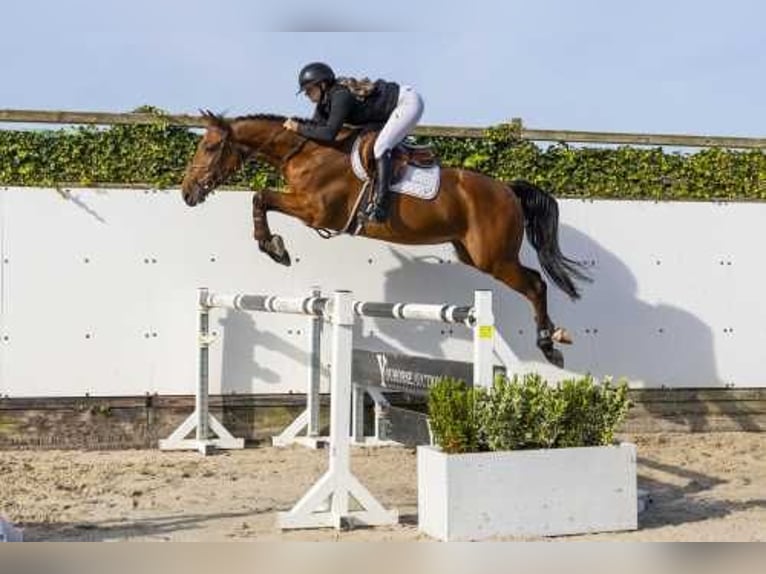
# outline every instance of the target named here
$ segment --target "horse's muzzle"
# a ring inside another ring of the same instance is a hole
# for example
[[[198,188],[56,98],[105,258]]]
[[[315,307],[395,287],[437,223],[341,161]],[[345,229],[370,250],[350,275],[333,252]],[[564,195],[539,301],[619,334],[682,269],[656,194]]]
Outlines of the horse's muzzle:
[[[183,190],[182,195],[184,201],[188,206],[192,207],[198,204],[198,197],[196,193],[185,190]]]
[[[191,207],[195,206],[205,201],[206,197],[211,191],[198,183],[195,183],[182,188],[182,196],[185,203]]]

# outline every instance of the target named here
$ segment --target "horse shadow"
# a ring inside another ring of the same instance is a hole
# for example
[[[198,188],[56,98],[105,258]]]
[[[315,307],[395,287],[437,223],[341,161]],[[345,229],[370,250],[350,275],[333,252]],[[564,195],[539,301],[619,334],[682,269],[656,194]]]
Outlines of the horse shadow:
[[[672,304],[641,300],[639,281],[627,264],[597,241],[570,227],[563,227],[561,235],[563,244],[576,253],[578,259],[586,261],[594,281],[582,289],[583,299],[571,305],[558,292],[552,295],[554,310],[561,309],[563,318],[573,325],[576,337],[582,344],[579,348],[573,347],[568,368],[581,373],[590,373],[596,376],[624,377],[643,387],[713,387],[726,385],[717,371],[711,327],[692,312]],[[647,284],[662,281],[662,275],[645,279]]]
[[[26,542],[77,542],[126,541],[137,538],[161,541],[170,541],[181,532],[203,528],[208,523],[223,519],[246,519],[273,512],[271,508],[264,509],[254,508],[236,512],[198,513],[187,513],[183,515],[168,515],[119,521],[113,520],[92,521],[72,523],[64,522],[56,522],[24,523],[24,537]]]
[[[259,359],[259,349],[279,347],[281,352],[291,355],[299,353],[298,349],[293,348],[269,331],[258,329],[255,317],[249,313],[227,309],[215,323],[222,329],[221,341],[222,349],[220,379],[222,394],[234,392],[247,392],[250,382],[256,380],[269,384],[277,384],[280,379],[280,374]]]
[[[549,312],[555,323],[567,327],[574,337],[575,345],[561,347],[565,355],[567,371],[563,372],[546,363],[535,344],[535,329],[531,306],[523,297],[492,278],[458,262],[455,257],[414,256],[393,246],[390,251],[399,264],[384,274],[385,301],[470,303],[473,290],[488,289],[493,291],[496,326],[521,363],[521,372],[536,371],[555,379],[588,374],[598,377],[626,378],[637,388],[724,388],[727,384],[717,370],[713,332],[710,326],[691,311],[670,303],[643,300],[638,279],[628,264],[598,241],[567,225],[560,225],[561,248],[568,256],[585,264],[594,283],[581,285],[582,298],[574,303],[548,280]],[[470,342],[471,332],[458,326],[437,326],[438,336],[425,336],[428,327],[381,319],[374,321],[374,328],[358,333],[357,342],[369,350],[395,352],[405,346],[407,353],[450,360],[449,337]],[[692,415],[667,414],[658,409],[655,415],[684,423],[693,430],[704,430],[705,423],[699,412]],[[540,270],[536,255],[526,241],[520,255],[523,265]],[[753,425],[737,413],[737,424],[745,430]],[[644,281],[662,281],[660,274]],[[644,405],[651,412],[653,403]]]
[[[645,300],[640,297],[649,283],[663,281],[662,274],[643,275],[641,286],[631,266],[604,245],[573,227],[562,224],[559,231],[562,249],[566,255],[585,264],[594,281],[581,287],[582,298],[574,303],[548,280],[549,312],[554,322],[569,329],[576,343],[571,347],[563,346],[567,371],[562,371],[545,362],[535,343],[536,331],[530,305],[523,297],[487,275],[460,263],[454,254],[437,250],[438,255],[387,246],[395,262],[383,272],[383,300],[390,302],[405,302],[471,304],[473,291],[487,289],[494,292],[494,311],[498,330],[520,361],[519,372],[538,372],[552,380],[588,374],[598,377],[627,378],[636,388],[724,388],[727,384],[717,369],[713,332],[710,326],[693,312],[673,303]],[[252,392],[252,381],[276,385],[283,377],[260,356],[259,347],[304,362],[307,357],[306,348],[267,328],[259,328],[257,316],[231,311],[219,322],[225,329],[221,383],[223,392]],[[465,350],[473,336],[464,326],[370,318],[356,324],[354,334],[355,347],[372,351],[409,354],[454,361],[457,346]],[[704,416],[710,408],[700,405],[701,412],[689,415],[663,412],[661,403],[645,403],[644,408],[652,414],[681,422],[693,430],[705,430]],[[525,241],[520,254],[522,263],[534,269],[540,269],[536,254]],[[737,426],[746,430],[757,425],[746,416],[731,414]],[[661,284],[654,291],[661,293]]]
[[[639,516],[639,527],[644,530],[675,526],[725,517],[737,513],[766,508],[766,497],[745,500],[713,499],[699,496],[729,482],[728,478],[706,473],[640,456],[637,461],[640,469],[638,479],[639,488],[645,489],[651,496],[651,503],[646,511]],[[653,471],[653,475],[649,477],[649,471]],[[660,509],[664,512],[654,512]]]
[[[390,302],[473,305],[473,291],[493,288],[492,279],[470,267],[463,265],[454,257],[443,257],[436,255],[411,255],[394,247],[390,247],[391,254],[398,265],[383,273],[384,294],[383,301]],[[470,342],[473,338],[469,329],[461,325],[442,324],[419,321],[403,321],[366,318],[363,324],[356,323],[354,338],[355,346],[374,351],[392,353],[406,353],[440,359],[450,359],[449,341]]]

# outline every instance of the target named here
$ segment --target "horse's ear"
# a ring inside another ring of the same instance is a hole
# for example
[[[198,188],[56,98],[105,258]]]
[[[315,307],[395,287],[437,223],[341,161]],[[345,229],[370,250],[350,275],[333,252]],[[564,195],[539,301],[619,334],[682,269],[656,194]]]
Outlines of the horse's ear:
[[[213,114],[208,110],[206,109],[199,109],[200,116],[208,127],[211,125],[212,121],[211,122]]]
[[[230,127],[228,123],[222,116],[218,115],[207,109],[203,110],[199,110],[201,115],[207,124],[208,128],[212,128],[221,130],[228,133],[230,131]]]

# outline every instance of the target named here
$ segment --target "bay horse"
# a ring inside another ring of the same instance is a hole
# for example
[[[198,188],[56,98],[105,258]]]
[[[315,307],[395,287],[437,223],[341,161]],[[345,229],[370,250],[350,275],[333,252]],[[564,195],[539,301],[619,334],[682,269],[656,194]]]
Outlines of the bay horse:
[[[359,235],[399,244],[453,244],[459,261],[490,275],[527,298],[533,307],[537,331],[536,343],[549,362],[563,367],[563,355],[553,343],[572,343],[571,337],[563,327],[556,327],[548,315],[546,285],[539,272],[521,265],[519,253],[525,230],[546,275],[574,301],[580,296],[574,279],[590,281],[581,264],[562,255],[558,240],[558,206],[554,197],[531,183],[521,180],[505,183],[466,169],[442,168],[438,196],[429,201],[392,193],[388,219],[380,223],[366,223]],[[192,207],[200,203],[232,174],[249,161],[261,159],[279,170],[287,184],[287,191],[263,189],[253,194],[254,237],[260,248],[279,264],[290,265],[290,257],[280,236],[271,233],[266,215],[269,210],[293,216],[314,229],[344,231],[353,219],[362,184],[352,170],[350,154],[357,130],[344,130],[333,143],[315,142],[282,127],[286,117],[262,114],[227,119],[207,111],[203,113],[207,129],[186,169],[181,189],[184,202]],[[373,164],[367,152],[366,163]]]

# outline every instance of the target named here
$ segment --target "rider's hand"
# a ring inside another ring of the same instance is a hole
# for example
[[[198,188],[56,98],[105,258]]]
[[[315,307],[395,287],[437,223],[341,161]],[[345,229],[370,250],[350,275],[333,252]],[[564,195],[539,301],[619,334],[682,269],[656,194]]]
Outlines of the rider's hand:
[[[288,119],[283,123],[283,127],[288,130],[292,131],[297,132],[299,126],[298,122],[292,119]]]

